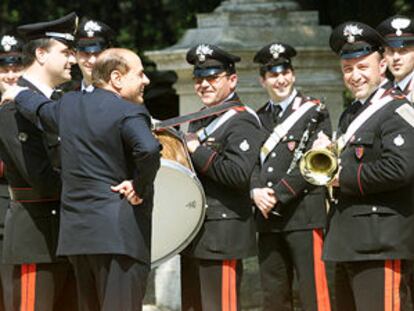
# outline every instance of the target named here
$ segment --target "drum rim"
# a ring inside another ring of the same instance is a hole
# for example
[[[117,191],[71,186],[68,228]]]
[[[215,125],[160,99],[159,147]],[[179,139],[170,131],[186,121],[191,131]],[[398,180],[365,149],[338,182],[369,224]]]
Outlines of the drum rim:
[[[160,258],[154,261],[153,262],[151,258],[151,268],[155,268],[177,255],[187,247],[195,237],[201,228],[204,222],[206,214],[206,209],[207,207],[206,202],[206,198],[204,190],[200,181],[197,176],[193,171],[181,164],[175,161],[161,158],[161,166],[171,167],[187,174],[194,180],[201,194],[202,204],[201,216],[199,220],[191,233],[180,245],[167,255]],[[151,256],[152,254],[152,246],[151,248]]]

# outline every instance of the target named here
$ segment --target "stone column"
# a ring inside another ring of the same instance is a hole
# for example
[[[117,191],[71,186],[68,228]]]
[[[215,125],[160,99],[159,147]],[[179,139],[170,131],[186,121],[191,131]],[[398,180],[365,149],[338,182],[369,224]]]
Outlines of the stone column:
[[[179,78],[174,86],[180,98],[179,110],[181,115],[196,111],[201,107],[201,103],[194,93],[192,77],[192,68],[185,60],[186,53],[189,48],[199,43],[208,43],[216,45],[242,57],[242,61],[236,65],[239,78],[237,91],[243,102],[253,108],[257,108],[267,101],[266,93],[261,87],[258,81],[258,65],[252,62],[254,54],[263,46],[275,41],[281,41],[289,44],[297,49],[298,54],[293,60],[293,64],[296,74],[296,87],[306,94],[319,98],[324,97],[335,126],[343,104],[343,87],[338,58],[329,48],[328,40],[331,30],[330,26],[323,26],[319,25],[318,11],[302,11],[296,1],[265,0],[229,0],[224,2],[211,13],[197,15],[197,27],[186,31],[184,35],[177,44],[162,50],[146,52],[147,56],[156,63],[159,70],[174,70]],[[260,305],[260,289],[249,287],[249,284],[244,284],[243,307],[251,309]],[[257,271],[250,271],[250,278],[255,278],[256,282],[247,282],[254,285],[258,283]],[[179,288],[179,280],[170,278],[167,282],[164,277],[164,282],[176,284],[174,288]],[[254,268],[257,262],[253,259],[249,259],[246,263]],[[165,287],[165,283],[157,282],[156,287]],[[170,262],[167,270],[171,273],[172,266]],[[179,265],[175,262],[175,269],[179,270]],[[177,302],[171,302],[174,310]],[[246,301],[247,296],[254,301]]]

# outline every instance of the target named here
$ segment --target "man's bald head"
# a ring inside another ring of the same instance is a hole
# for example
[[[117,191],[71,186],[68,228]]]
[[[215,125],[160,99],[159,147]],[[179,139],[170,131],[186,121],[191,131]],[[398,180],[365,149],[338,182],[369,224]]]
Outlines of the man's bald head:
[[[92,79],[94,86],[98,87],[102,87],[107,84],[110,80],[110,76],[113,71],[117,70],[123,74],[127,74],[130,68],[131,61],[140,62],[139,57],[135,53],[130,50],[122,48],[111,48],[102,52],[97,59],[92,72]]]
[[[149,80],[144,73],[141,61],[137,54],[130,50],[122,48],[111,48],[102,52],[99,56],[94,66],[92,73],[92,79],[95,87],[102,88],[113,92],[128,100],[138,103],[143,103],[143,94],[145,86],[149,84]]]

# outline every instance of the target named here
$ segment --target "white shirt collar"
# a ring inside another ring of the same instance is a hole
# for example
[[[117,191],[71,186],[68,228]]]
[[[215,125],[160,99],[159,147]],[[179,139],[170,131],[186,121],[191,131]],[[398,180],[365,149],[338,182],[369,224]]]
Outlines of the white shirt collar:
[[[284,112],[288,107],[293,100],[297,95],[298,93],[296,89],[294,88],[291,94],[283,100],[279,102],[273,102],[271,99],[270,102],[273,105],[279,105],[282,109],[282,110],[279,115],[280,116],[282,116]]]
[[[235,94],[235,92],[232,92],[226,99],[222,101],[222,103],[227,101],[232,98]]]
[[[39,82],[36,78],[32,77],[31,77],[25,73],[22,77],[26,80],[32,84],[39,90],[47,97],[50,99],[51,96],[54,90],[54,89],[49,86]]]
[[[412,71],[412,72],[399,82],[395,84],[400,88],[401,91],[403,91],[405,90],[407,86],[414,77],[414,71]]]
[[[88,92],[86,93],[90,93],[96,88],[91,84],[87,86],[86,85],[84,79],[82,79],[81,86],[81,91]]]

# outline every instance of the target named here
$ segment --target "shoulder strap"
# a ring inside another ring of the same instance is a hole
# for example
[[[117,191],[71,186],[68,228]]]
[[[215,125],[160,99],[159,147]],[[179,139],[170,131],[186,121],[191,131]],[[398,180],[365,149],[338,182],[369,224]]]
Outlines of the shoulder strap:
[[[159,122],[154,124],[153,127],[154,130],[159,130],[164,129],[169,127],[173,127],[181,124],[209,117],[210,116],[219,114],[224,112],[235,107],[243,107],[243,104],[238,101],[230,101],[225,103],[215,106],[204,109],[196,112],[181,116],[176,117]]]
[[[294,112],[282,123],[276,126],[272,132],[269,137],[263,145],[260,152],[260,158],[262,164],[270,152],[277,146],[280,141],[288,132],[310,108],[315,107],[316,103],[312,101],[308,101],[304,103]]]
[[[337,141],[338,145],[338,149],[341,150],[346,146],[351,138],[362,125],[377,112],[381,110],[385,105],[389,103],[393,100],[392,96],[388,95],[379,99],[378,98],[377,93],[373,99],[370,106],[368,107],[359,115],[352,121],[347,130],[344,134],[339,137]]]

